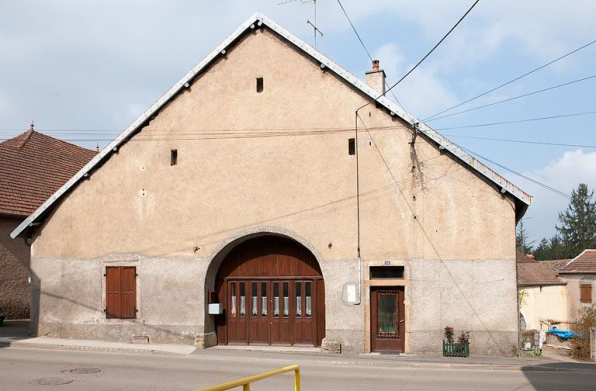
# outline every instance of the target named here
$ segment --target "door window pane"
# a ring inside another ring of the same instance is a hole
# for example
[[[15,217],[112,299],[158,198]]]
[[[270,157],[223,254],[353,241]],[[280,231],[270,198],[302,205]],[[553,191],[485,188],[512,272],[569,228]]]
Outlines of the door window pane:
[[[253,316],[257,316],[258,312],[258,297],[257,282],[252,282],[251,286],[252,298],[252,304],[251,313]]]
[[[289,301],[288,282],[284,282],[283,285],[283,300],[284,298],[283,305],[283,316],[285,317],[289,317]]]
[[[378,336],[385,337],[394,337],[397,332],[397,294],[393,293],[379,293],[378,296]]]
[[[244,281],[239,283],[240,291],[240,308],[239,315],[241,316],[245,316],[246,314],[246,302],[245,289],[245,285]]]
[[[236,317],[236,283],[231,283],[231,296],[230,315],[232,317]]]
[[[302,294],[301,290],[302,284],[301,282],[296,282],[296,316],[297,318],[302,317]]]
[[[261,316],[266,318],[267,314],[267,285],[264,281],[261,284]]]
[[[279,317],[279,283],[275,282],[277,283],[273,283],[274,288],[273,297],[273,316],[275,317]]]
[[[307,318],[312,316],[312,312],[311,307],[312,306],[311,299],[311,283],[309,282],[305,282],[305,315]]]

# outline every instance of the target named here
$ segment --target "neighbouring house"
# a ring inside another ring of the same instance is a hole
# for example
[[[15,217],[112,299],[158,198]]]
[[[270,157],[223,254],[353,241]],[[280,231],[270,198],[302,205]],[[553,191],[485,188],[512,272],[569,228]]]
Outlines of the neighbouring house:
[[[22,221],[39,207],[98,153],[34,131],[32,125],[30,130],[18,136],[0,143],[0,306],[13,319],[29,319],[30,309],[30,286],[29,281],[30,247],[23,238],[16,240],[10,239],[10,234]]]
[[[554,320],[563,322],[567,321],[567,302],[566,283],[548,266],[518,251],[517,256],[517,278],[519,297],[520,303],[519,303],[522,322],[527,330],[542,330],[541,321]]]
[[[141,335],[153,342],[188,343],[203,347],[218,345],[285,345],[321,347],[324,352],[357,352],[386,351],[416,353],[440,353],[445,326],[470,332],[472,353],[515,355],[518,344],[515,226],[531,202],[531,197],[384,96],[385,74],[376,63],[363,82],[264,15],[256,13],[211,52],[11,234],[32,241],[33,333],[69,338],[97,338],[127,341]]]
[[[594,306],[596,298],[594,290],[596,279],[596,249],[586,249],[580,255],[569,261],[558,270],[559,275],[567,284],[568,308],[568,319],[573,320],[577,318],[580,309]]]

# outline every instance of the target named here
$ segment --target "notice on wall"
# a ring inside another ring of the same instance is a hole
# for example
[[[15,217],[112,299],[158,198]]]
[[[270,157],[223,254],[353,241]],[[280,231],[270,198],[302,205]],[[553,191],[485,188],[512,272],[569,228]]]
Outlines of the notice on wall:
[[[345,304],[351,305],[355,305],[360,304],[360,296],[359,287],[357,283],[346,283],[343,288],[343,293],[342,298]]]

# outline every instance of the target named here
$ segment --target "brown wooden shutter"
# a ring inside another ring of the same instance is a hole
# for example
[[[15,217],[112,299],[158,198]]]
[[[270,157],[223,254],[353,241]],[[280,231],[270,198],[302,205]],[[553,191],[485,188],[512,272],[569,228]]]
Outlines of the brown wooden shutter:
[[[592,285],[590,284],[581,284],[580,287],[580,302],[583,303],[591,303],[592,301]]]
[[[106,318],[136,318],[136,267],[106,267]]]
[[[136,318],[136,267],[122,267],[121,276],[121,298],[122,318]]]
[[[121,300],[120,284],[121,278],[121,267],[106,267],[106,318],[120,318],[122,313]]]

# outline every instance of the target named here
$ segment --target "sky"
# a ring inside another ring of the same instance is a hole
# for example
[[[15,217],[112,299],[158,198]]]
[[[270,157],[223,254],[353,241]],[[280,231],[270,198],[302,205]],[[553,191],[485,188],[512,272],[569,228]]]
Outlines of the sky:
[[[0,0],[0,139],[8,139],[26,131],[33,120],[38,131],[90,148],[105,146],[206,55],[256,11],[260,11],[312,45],[312,30],[305,21],[314,21],[313,2],[254,0],[187,1],[177,0],[56,0],[50,1]],[[507,86],[445,113],[451,114],[504,100],[510,101],[426,122],[459,145],[491,161],[487,164],[535,198],[523,222],[532,240],[554,236],[558,213],[566,208],[570,200],[525,178],[532,179],[569,195],[580,182],[596,189],[596,76],[596,43]],[[581,0],[482,0],[447,39],[416,70],[393,90],[401,105],[418,118],[423,120],[513,79],[596,40],[596,2]],[[372,56],[379,60],[391,86],[413,67],[443,36],[474,2],[470,0],[341,0],[347,12]],[[317,48],[362,80],[371,64],[336,0],[317,0],[317,24],[324,35]],[[575,146],[560,146],[498,141],[493,139],[565,144]],[[575,83],[516,99],[511,98],[571,82]],[[507,124],[485,125],[522,120]]]

